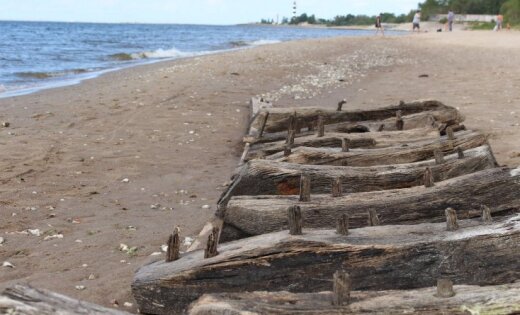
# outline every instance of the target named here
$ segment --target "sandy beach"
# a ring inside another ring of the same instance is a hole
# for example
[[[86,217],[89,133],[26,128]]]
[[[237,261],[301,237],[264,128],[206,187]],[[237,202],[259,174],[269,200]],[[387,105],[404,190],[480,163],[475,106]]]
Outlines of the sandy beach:
[[[428,33],[389,37],[339,38],[309,40],[268,45],[245,50],[145,65],[106,74],[78,85],[48,90],[25,96],[0,99],[0,121],[9,123],[9,127],[0,127],[0,218],[0,235],[5,241],[0,247],[0,262],[9,261],[16,268],[0,268],[0,289],[16,283],[25,283],[110,307],[117,301],[121,309],[137,312],[129,287],[135,270],[150,260],[164,257],[161,249],[175,225],[180,226],[183,237],[194,238],[215,212],[216,202],[238,162],[242,149],[242,139],[248,122],[250,97],[260,95],[272,100],[276,106],[320,106],[334,108],[340,99],[348,99],[345,109],[374,108],[417,99],[434,98],[459,109],[466,117],[466,127],[487,133],[499,164],[517,167],[520,160],[520,32],[461,31],[450,33]],[[121,244],[127,245],[129,250],[120,250]]]

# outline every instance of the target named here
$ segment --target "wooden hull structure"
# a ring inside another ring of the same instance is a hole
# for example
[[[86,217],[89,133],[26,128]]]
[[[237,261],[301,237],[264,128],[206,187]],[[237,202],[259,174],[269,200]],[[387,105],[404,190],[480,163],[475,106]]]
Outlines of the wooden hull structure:
[[[520,169],[498,167],[486,135],[464,128],[462,115],[455,109],[432,99],[399,104],[372,110],[343,111],[341,102],[336,109],[310,108],[273,108],[272,104],[252,101],[253,115],[246,138],[242,164],[233,175],[231,183],[220,199],[215,219],[204,228],[194,246],[181,255],[177,244],[179,229],[170,235],[167,261],[161,260],[141,267],[136,273],[132,286],[132,291],[142,313],[157,314],[399,314],[471,313],[473,308],[499,314],[513,314],[519,310],[518,286],[514,282],[520,280]]]

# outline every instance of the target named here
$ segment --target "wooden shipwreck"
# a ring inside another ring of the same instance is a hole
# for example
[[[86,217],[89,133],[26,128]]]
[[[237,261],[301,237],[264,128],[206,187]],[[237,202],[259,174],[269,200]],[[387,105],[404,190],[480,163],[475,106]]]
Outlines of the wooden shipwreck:
[[[240,165],[232,177],[232,182],[220,198],[215,219],[207,225],[188,253],[179,254],[179,229],[170,235],[167,258],[142,267],[137,271],[131,288],[142,314],[326,314],[463,313],[474,308],[505,314],[519,312],[518,287],[514,282],[520,279],[520,169],[499,167],[485,135],[465,128],[462,115],[455,109],[433,100],[409,102],[372,110],[344,110],[345,101],[333,109],[313,108],[273,108],[272,104],[253,99],[253,112]],[[498,298],[497,294],[511,299]]]

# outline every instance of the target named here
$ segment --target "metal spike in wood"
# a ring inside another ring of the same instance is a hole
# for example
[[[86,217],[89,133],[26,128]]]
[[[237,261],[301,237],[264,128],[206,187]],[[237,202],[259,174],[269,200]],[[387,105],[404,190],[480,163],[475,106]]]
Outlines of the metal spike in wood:
[[[338,104],[337,111],[342,111],[343,104],[344,106],[347,102],[346,99],[341,100]]]
[[[350,139],[346,138],[343,138],[342,141],[342,152],[349,152],[350,150],[350,143],[351,143]]]
[[[258,136],[258,138],[262,138],[263,136],[264,131],[269,117],[269,111],[264,111],[262,115],[263,115],[262,125],[261,126]]]
[[[400,110],[399,109],[396,113],[396,128],[398,131],[402,131],[404,128],[404,122],[402,118],[402,111]]]
[[[448,140],[455,140],[454,130],[452,126],[450,126],[446,128],[446,133],[448,137]]]
[[[341,214],[337,221],[337,228],[336,232],[341,235],[348,235],[349,231],[349,216],[345,214]]]
[[[302,174],[301,176],[300,183],[300,196],[299,201],[302,202],[310,202],[311,198],[311,181],[310,176],[306,174]]]
[[[171,262],[179,259],[180,255],[180,229],[179,227],[175,227],[174,231],[169,237],[167,245],[168,245],[167,251],[166,254],[166,262]]]
[[[303,217],[302,219],[301,208],[298,206],[292,206],[288,208],[288,217],[289,233],[292,235],[302,235]]]
[[[206,247],[205,249],[204,256],[205,259],[214,257],[218,255],[218,251],[217,250],[219,239],[220,233],[220,229],[217,227],[213,227],[212,232],[209,234]]]
[[[464,159],[465,157],[463,149],[461,147],[457,147],[458,160],[459,159]]]
[[[455,210],[451,208],[447,208],[445,211],[446,218],[447,224],[447,230],[450,231],[456,231],[459,227],[457,220],[457,214]]]
[[[442,151],[438,149],[437,149],[433,151],[433,153],[435,158],[436,164],[443,164],[444,162],[444,155]]]
[[[370,209],[369,211],[368,209],[368,225],[371,226],[378,226],[380,225],[380,221],[378,217],[377,213],[374,209]]]
[[[318,127],[318,132],[317,136],[320,137],[324,137],[325,133],[325,121],[323,116],[319,116],[318,119],[318,124],[317,129]]]
[[[428,167],[427,167],[424,174],[424,186],[427,188],[433,187],[434,185],[434,177],[432,172],[430,168]]]
[[[486,224],[491,224],[493,221],[491,213],[491,209],[485,205],[483,205],[481,206],[482,214],[482,221]]]
[[[334,178],[332,182],[332,197],[340,197],[343,195],[342,190],[342,185],[341,178]]]
[[[339,270],[334,273],[333,280],[333,299],[332,304],[335,306],[339,306],[348,305],[350,302],[350,297],[351,293],[352,283],[350,275],[346,272],[342,270]]]
[[[284,157],[288,157],[289,156],[292,154],[292,146],[290,144],[286,144],[284,148]]]
[[[437,292],[436,296],[438,297],[445,298],[449,298],[455,296],[455,293],[453,289],[453,282],[449,279],[442,278],[437,280]]]
[[[296,132],[295,130],[289,130],[287,136],[286,140],[286,144],[288,144],[292,146],[294,143],[295,136]]]

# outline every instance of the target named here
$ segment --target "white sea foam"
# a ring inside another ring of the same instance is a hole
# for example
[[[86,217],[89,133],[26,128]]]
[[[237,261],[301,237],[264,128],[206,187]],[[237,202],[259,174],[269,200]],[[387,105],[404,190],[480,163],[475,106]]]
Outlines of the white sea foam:
[[[520,176],[520,167],[517,168],[510,171],[510,175],[513,177]]]
[[[252,45],[250,46],[259,46],[273,44],[279,43],[282,41],[278,40],[256,40],[258,41],[254,41],[248,44]]]
[[[174,58],[187,57],[191,55],[190,53],[183,52],[175,48],[170,48],[172,49],[159,49],[154,51],[148,52],[136,53],[138,54],[132,54],[132,58],[134,59],[151,58]]]

